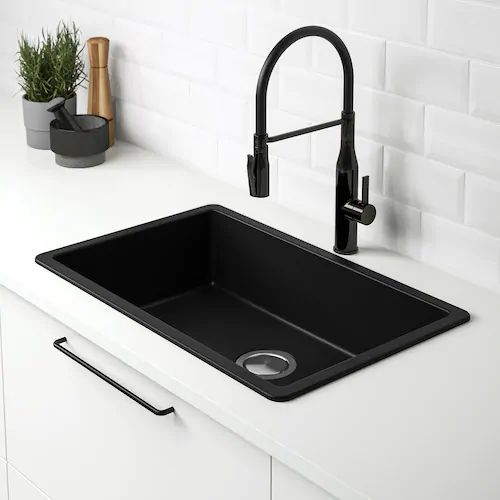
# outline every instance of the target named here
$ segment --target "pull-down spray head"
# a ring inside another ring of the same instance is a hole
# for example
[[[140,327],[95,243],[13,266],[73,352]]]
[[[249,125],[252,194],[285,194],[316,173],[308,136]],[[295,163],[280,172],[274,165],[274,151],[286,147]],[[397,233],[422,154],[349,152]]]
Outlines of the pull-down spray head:
[[[269,165],[267,139],[267,135],[263,136],[254,135],[254,155],[247,155],[247,169],[250,193],[254,197],[265,197],[269,196]]]

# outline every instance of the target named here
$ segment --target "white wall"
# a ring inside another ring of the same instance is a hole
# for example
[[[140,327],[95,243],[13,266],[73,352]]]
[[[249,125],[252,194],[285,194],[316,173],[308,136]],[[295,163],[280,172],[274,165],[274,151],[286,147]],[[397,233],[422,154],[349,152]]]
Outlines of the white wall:
[[[362,229],[362,234],[398,251],[490,287],[500,288],[500,0],[120,0],[3,0],[0,7],[0,90],[12,94],[15,88],[12,63],[17,31],[37,32],[41,25],[53,27],[59,18],[74,19],[83,29],[84,36],[107,35],[112,39],[112,73],[120,137],[146,147],[240,186],[246,196],[246,154],[251,152],[255,84],[263,59],[282,35],[297,27],[314,23],[335,29],[345,40],[353,55],[356,83],[357,149],[362,173],[370,173],[373,198],[380,216],[372,226]],[[272,77],[269,98],[270,134],[340,117],[341,73],[336,54],[325,41],[308,39],[293,45]],[[272,145],[273,196],[281,204],[333,223],[333,175],[338,145],[338,130],[333,129]]]

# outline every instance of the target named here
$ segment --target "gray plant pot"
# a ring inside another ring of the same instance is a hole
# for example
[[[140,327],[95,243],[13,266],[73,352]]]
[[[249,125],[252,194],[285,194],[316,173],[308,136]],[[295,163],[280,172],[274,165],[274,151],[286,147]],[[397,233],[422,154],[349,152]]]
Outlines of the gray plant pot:
[[[26,99],[26,95],[22,97],[24,122],[26,129],[27,144],[32,148],[46,150],[50,150],[50,136],[49,132],[50,126],[50,122],[55,119],[53,113],[47,111],[48,108],[61,101],[62,97],[58,97],[48,102],[33,102]],[[65,108],[72,114],[76,114],[77,100],[76,94],[71,98],[65,101]]]

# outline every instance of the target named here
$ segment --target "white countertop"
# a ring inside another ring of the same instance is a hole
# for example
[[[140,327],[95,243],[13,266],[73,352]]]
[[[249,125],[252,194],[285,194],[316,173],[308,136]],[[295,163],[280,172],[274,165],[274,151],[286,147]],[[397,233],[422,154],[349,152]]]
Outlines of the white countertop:
[[[18,103],[0,101],[0,145],[2,157],[0,175],[0,283],[121,359],[342,500],[490,500],[500,497],[500,295],[378,247],[363,245],[360,254],[349,258],[360,264],[470,311],[472,318],[470,322],[287,403],[275,403],[268,400],[34,263],[38,253],[210,203],[220,204],[330,251],[333,245],[333,229],[292,212],[267,200],[254,199],[230,186],[127,144],[118,144],[109,152],[107,163],[92,169],[66,169],[56,166],[51,153],[26,148]]]

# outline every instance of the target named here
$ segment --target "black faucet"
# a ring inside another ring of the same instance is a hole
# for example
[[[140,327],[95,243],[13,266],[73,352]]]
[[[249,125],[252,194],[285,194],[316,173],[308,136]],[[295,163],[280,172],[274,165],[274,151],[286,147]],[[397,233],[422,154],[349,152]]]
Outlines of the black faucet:
[[[248,155],[247,165],[250,193],[254,197],[267,197],[269,193],[269,176],[268,143],[274,142],[335,126],[341,125],[341,145],[336,167],[336,195],[335,240],[334,251],[341,254],[353,254],[358,251],[357,240],[357,224],[370,225],[376,217],[376,208],[368,202],[369,176],[362,177],[362,199],[358,200],[358,166],[354,146],[354,122],[353,97],[354,79],[352,61],[347,48],[341,38],[329,29],[317,26],[310,26],[297,29],[288,34],[274,47],[265,61],[259,76],[256,93],[256,132],[254,136],[254,155]],[[266,130],[267,89],[270,77],[276,63],[285,50],[296,41],[308,36],[318,36],[330,42],[338,52],[342,63],[344,76],[343,109],[340,119],[269,137]]]

